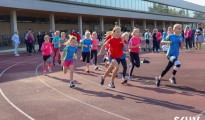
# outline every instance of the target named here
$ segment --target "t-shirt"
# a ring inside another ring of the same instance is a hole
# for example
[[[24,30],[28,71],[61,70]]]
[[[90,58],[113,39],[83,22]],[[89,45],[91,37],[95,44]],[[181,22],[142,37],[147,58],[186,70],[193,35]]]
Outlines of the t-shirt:
[[[149,40],[149,33],[147,31],[144,36],[145,39],[148,40]]]
[[[97,50],[98,48],[98,46],[97,46],[99,42],[99,40],[97,39],[92,39],[92,45],[91,50]]]
[[[53,47],[52,48],[52,43],[48,42],[44,42],[42,45],[41,50],[42,50],[42,54],[46,56],[51,55]]]
[[[90,48],[92,44],[92,40],[90,39],[85,39],[81,41],[82,46],[83,45],[87,45],[88,47],[87,48],[85,47],[82,48],[82,52],[90,52]]]
[[[201,35],[201,33],[203,30],[201,27],[196,29],[196,33],[198,33],[198,35]]]
[[[123,57],[123,48],[122,50],[123,46],[122,39],[120,38],[114,38],[114,37],[108,40],[109,45],[110,57],[117,59],[121,57],[122,55]]]
[[[124,55],[119,58],[122,59],[126,58],[126,54],[124,53],[122,54]],[[126,46],[127,48],[128,46],[129,45],[127,41],[124,41],[124,42]],[[123,52],[127,52],[126,51],[123,47]]]
[[[162,39],[165,40],[167,36],[167,32],[165,30],[163,33]]]
[[[161,40],[161,32],[157,32],[157,35],[156,33],[157,40]]]
[[[64,45],[66,41],[64,38],[64,40],[60,39],[60,50],[63,51],[66,46],[67,45]]]
[[[77,46],[66,46],[63,51],[65,53],[64,60],[69,61],[73,61],[74,59],[74,55],[77,51]]]
[[[181,39],[182,40],[183,39],[182,36],[178,36],[174,34],[172,34],[168,36],[167,37],[165,41],[170,41],[173,43],[169,45],[169,50],[168,48],[167,56],[173,56],[178,57],[179,53],[179,49],[181,45],[180,40]]]
[[[141,44],[141,38],[140,37],[136,38],[133,37],[130,39],[129,46],[135,46],[139,44]],[[139,47],[135,48],[131,48],[130,51],[130,52],[139,53],[139,49],[140,51]]]
[[[52,43],[57,43],[59,44],[54,44],[54,48],[59,48],[60,46],[59,42],[60,44],[60,38],[61,40],[60,36],[57,36],[53,38]]]

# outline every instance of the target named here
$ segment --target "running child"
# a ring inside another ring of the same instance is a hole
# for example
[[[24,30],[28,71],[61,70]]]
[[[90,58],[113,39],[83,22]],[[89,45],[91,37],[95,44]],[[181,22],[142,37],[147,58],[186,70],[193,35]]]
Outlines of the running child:
[[[67,41],[66,37],[66,33],[65,32],[61,32],[60,46],[59,49],[60,47],[60,53],[62,59],[62,55],[62,54],[65,47],[66,47],[65,42]],[[61,63],[60,61],[62,68],[63,71],[63,65],[62,61],[63,61],[61,58]]]
[[[48,71],[51,72],[52,72],[51,67],[51,56],[53,48],[53,46],[51,42],[50,41],[50,37],[47,35],[45,35],[44,39],[45,41],[42,45],[41,49],[43,56],[44,64],[43,62],[43,67],[44,75],[46,75],[46,63],[48,63]]]
[[[64,49],[62,55],[63,65],[64,63],[63,67],[63,71],[65,75],[66,74],[69,68],[70,72],[70,81],[69,85],[71,88],[76,86],[75,85],[73,78],[74,64],[74,59],[77,59],[77,48],[76,44],[77,42],[77,38],[74,36],[70,36],[69,40],[65,43],[66,47]]]
[[[121,84],[127,83],[127,79],[125,78],[127,70],[127,64],[126,60],[128,56],[127,57],[128,51],[128,50],[124,48],[123,49],[123,57],[122,55],[120,59],[122,59],[120,61],[122,65],[123,69],[122,79]],[[128,46],[129,34],[130,33],[127,32],[123,33],[121,37],[122,37],[122,41],[124,41],[124,43],[126,46],[127,48]]]
[[[92,39],[91,52],[91,62],[92,64],[94,59],[95,69],[96,71],[98,69],[97,62],[97,53],[99,42],[99,40],[97,38],[97,34],[98,33],[94,32],[92,34]]]
[[[132,33],[132,37],[133,36],[130,40],[128,49],[129,47],[130,51],[130,63],[131,61],[129,68],[129,80],[132,80],[132,75],[134,68],[134,66],[138,67],[139,69],[140,65],[140,59],[139,54],[141,43],[140,32],[138,28],[135,28]]]
[[[116,75],[119,69],[120,57],[123,56],[123,49],[122,49],[123,47],[126,48],[126,46],[124,42],[123,40],[122,42],[121,35],[121,28],[117,26],[116,25],[113,29],[113,33],[112,38],[111,38],[105,42],[101,48],[99,53],[98,54],[99,57],[101,55],[103,50],[105,49],[106,45],[109,45],[109,50],[110,52],[109,57],[110,61],[111,61],[109,66],[106,71],[105,74],[100,76],[100,84],[103,85],[106,78],[113,69],[113,72],[111,80],[108,86],[111,88],[115,88],[114,81],[114,80],[116,77]]]
[[[89,73],[90,58],[90,52],[91,52],[90,48],[92,44],[91,35],[89,31],[86,31],[85,34],[85,40],[84,38],[81,42],[81,45],[80,45],[82,48],[82,61],[85,62],[86,62],[86,72]]]
[[[179,48],[183,48],[182,40],[182,36],[180,36],[180,32],[182,31],[182,26],[179,24],[175,24],[173,28],[174,33],[168,36],[167,37],[166,39],[162,41],[162,44],[167,44],[169,45],[169,49],[167,53],[167,57],[169,61],[168,64],[161,74],[160,76],[155,78],[157,87],[161,86],[160,85],[160,82],[162,78],[170,69],[174,64],[176,66],[173,69],[172,75],[170,79],[169,80],[172,84],[176,84],[176,80],[175,76],[177,72],[181,65],[180,61],[178,60],[179,52]]]
[[[55,58],[57,54],[58,56],[58,63],[61,64],[60,55],[60,48],[59,50],[60,43],[60,39],[61,39],[60,35],[60,31],[57,30],[55,33],[55,37],[53,38],[52,42],[54,46],[53,50],[54,54],[53,59],[53,64],[55,67]]]

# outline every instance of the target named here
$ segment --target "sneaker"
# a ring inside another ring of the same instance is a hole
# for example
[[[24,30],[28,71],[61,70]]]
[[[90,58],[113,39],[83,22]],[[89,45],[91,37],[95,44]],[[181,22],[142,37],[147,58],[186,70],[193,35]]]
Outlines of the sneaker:
[[[55,66],[55,61],[53,61],[53,66]]]
[[[131,77],[130,75],[128,79],[131,81],[132,81],[133,77],[132,79],[132,75]]]
[[[69,87],[71,88],[75,87],[75,84],[72,82],[70,82]]]
[[[93,64],[93,59],[90,60],[91,64]]]
[[[160,81],[158,77],[155,77],[157,87],[161,86],[160,85]]]
[[[104,56],[103,61],[104,62],[106,62],[107,61],[106,56]]]
[[[115,88],[114,82],[111,82],[107,85],[111,88]]]
[[[176,84],[176,80],[175,77],[171,77],[169,80],[172,84]]]
[[[103,75],[100,75],[100,80],[101,78],[100,83],[102,85],[104,85],[104,80]]]
[[[127,83],[127,79],[123,78],[122,79],[121,84],[123,84]]]
[[[21,56],[19,54],[15,54],[15,56]]]
[[[98,66],[95,66],[95,70],[99,69],[98,68]]]
[[[90,73],[90,71],[88,70],[85,72]]]
[[[48,72],[52,72],[51,68],[48,68]]]
[[[44,76],[46,76],[46,72],[44,70]]]

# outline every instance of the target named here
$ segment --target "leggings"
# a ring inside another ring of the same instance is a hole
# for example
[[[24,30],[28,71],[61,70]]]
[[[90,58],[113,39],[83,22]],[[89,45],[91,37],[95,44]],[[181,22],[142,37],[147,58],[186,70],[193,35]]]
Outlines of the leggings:
[[[84,62],[86,61],[86,63],[90,63],[90,52],[82,52],[83,63]]]
[[[172,74],[175,75],[176,75],[177,70],[180,68],[181,64],[179,60],[174,56],[170,56],[172,57],[168,56],[168,60],[169,60],[168,64],[165,69],[166,70],[163,70],[162,74],[161,72],[161,77],[163,77],[170,69],[174,64],[175,66],[173,69],[173,70]]]
[[[91,50],[91,58],[89,59],[93,59],[94,56],[94,63],[96,67],[97,63],[97,50]]]
[[[127,69],[127,63],[125,58],[121,58],[123,59],[120,59],[121,65],[122,63],[123,71],[123,78],[125,78]]]
[[[132,76],[133,71],[134,67],[134,66],[139,67],[140,67],[140,62],[139,53],[130,52],[130,63],[131,61],[129,72],[129,76]]]

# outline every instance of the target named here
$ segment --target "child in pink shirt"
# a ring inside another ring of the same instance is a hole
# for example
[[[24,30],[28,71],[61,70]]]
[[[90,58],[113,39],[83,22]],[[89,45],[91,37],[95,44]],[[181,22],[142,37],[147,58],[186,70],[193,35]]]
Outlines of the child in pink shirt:
[[[92,34],[92,40],[91,53],[91,63],[93,63],[93,59],[94,59],[95,69],[96,71],[98,69],[97,64],[97,53],[99,41],[97,38],[97,34],[98,33],[94,32]]]
[[[134,67],[134,66],[139,67],[140,67],[140,59],[139,54],[141,43],[141,39],[139,34],[140,32],[138,28],[137,28],[133,30],[132,35],[133,36],[130,40],[128,49],[129,47],[130,51],[130,60],[131,64],[130,62],[129,73],[129,80],[132,80],[132,75]]]
[[[53,46],[52,48],[52,43],[48,41],[50,41],[50,39],[48,35],[47,34],[44,38],[45,42],[43,43],[41,48],[43,56],[44,63],[43,66],[44,75],[46,75],[46,62],[48,62],[48,71],[51,72],[52,72],[51,67],[51,57]]]

